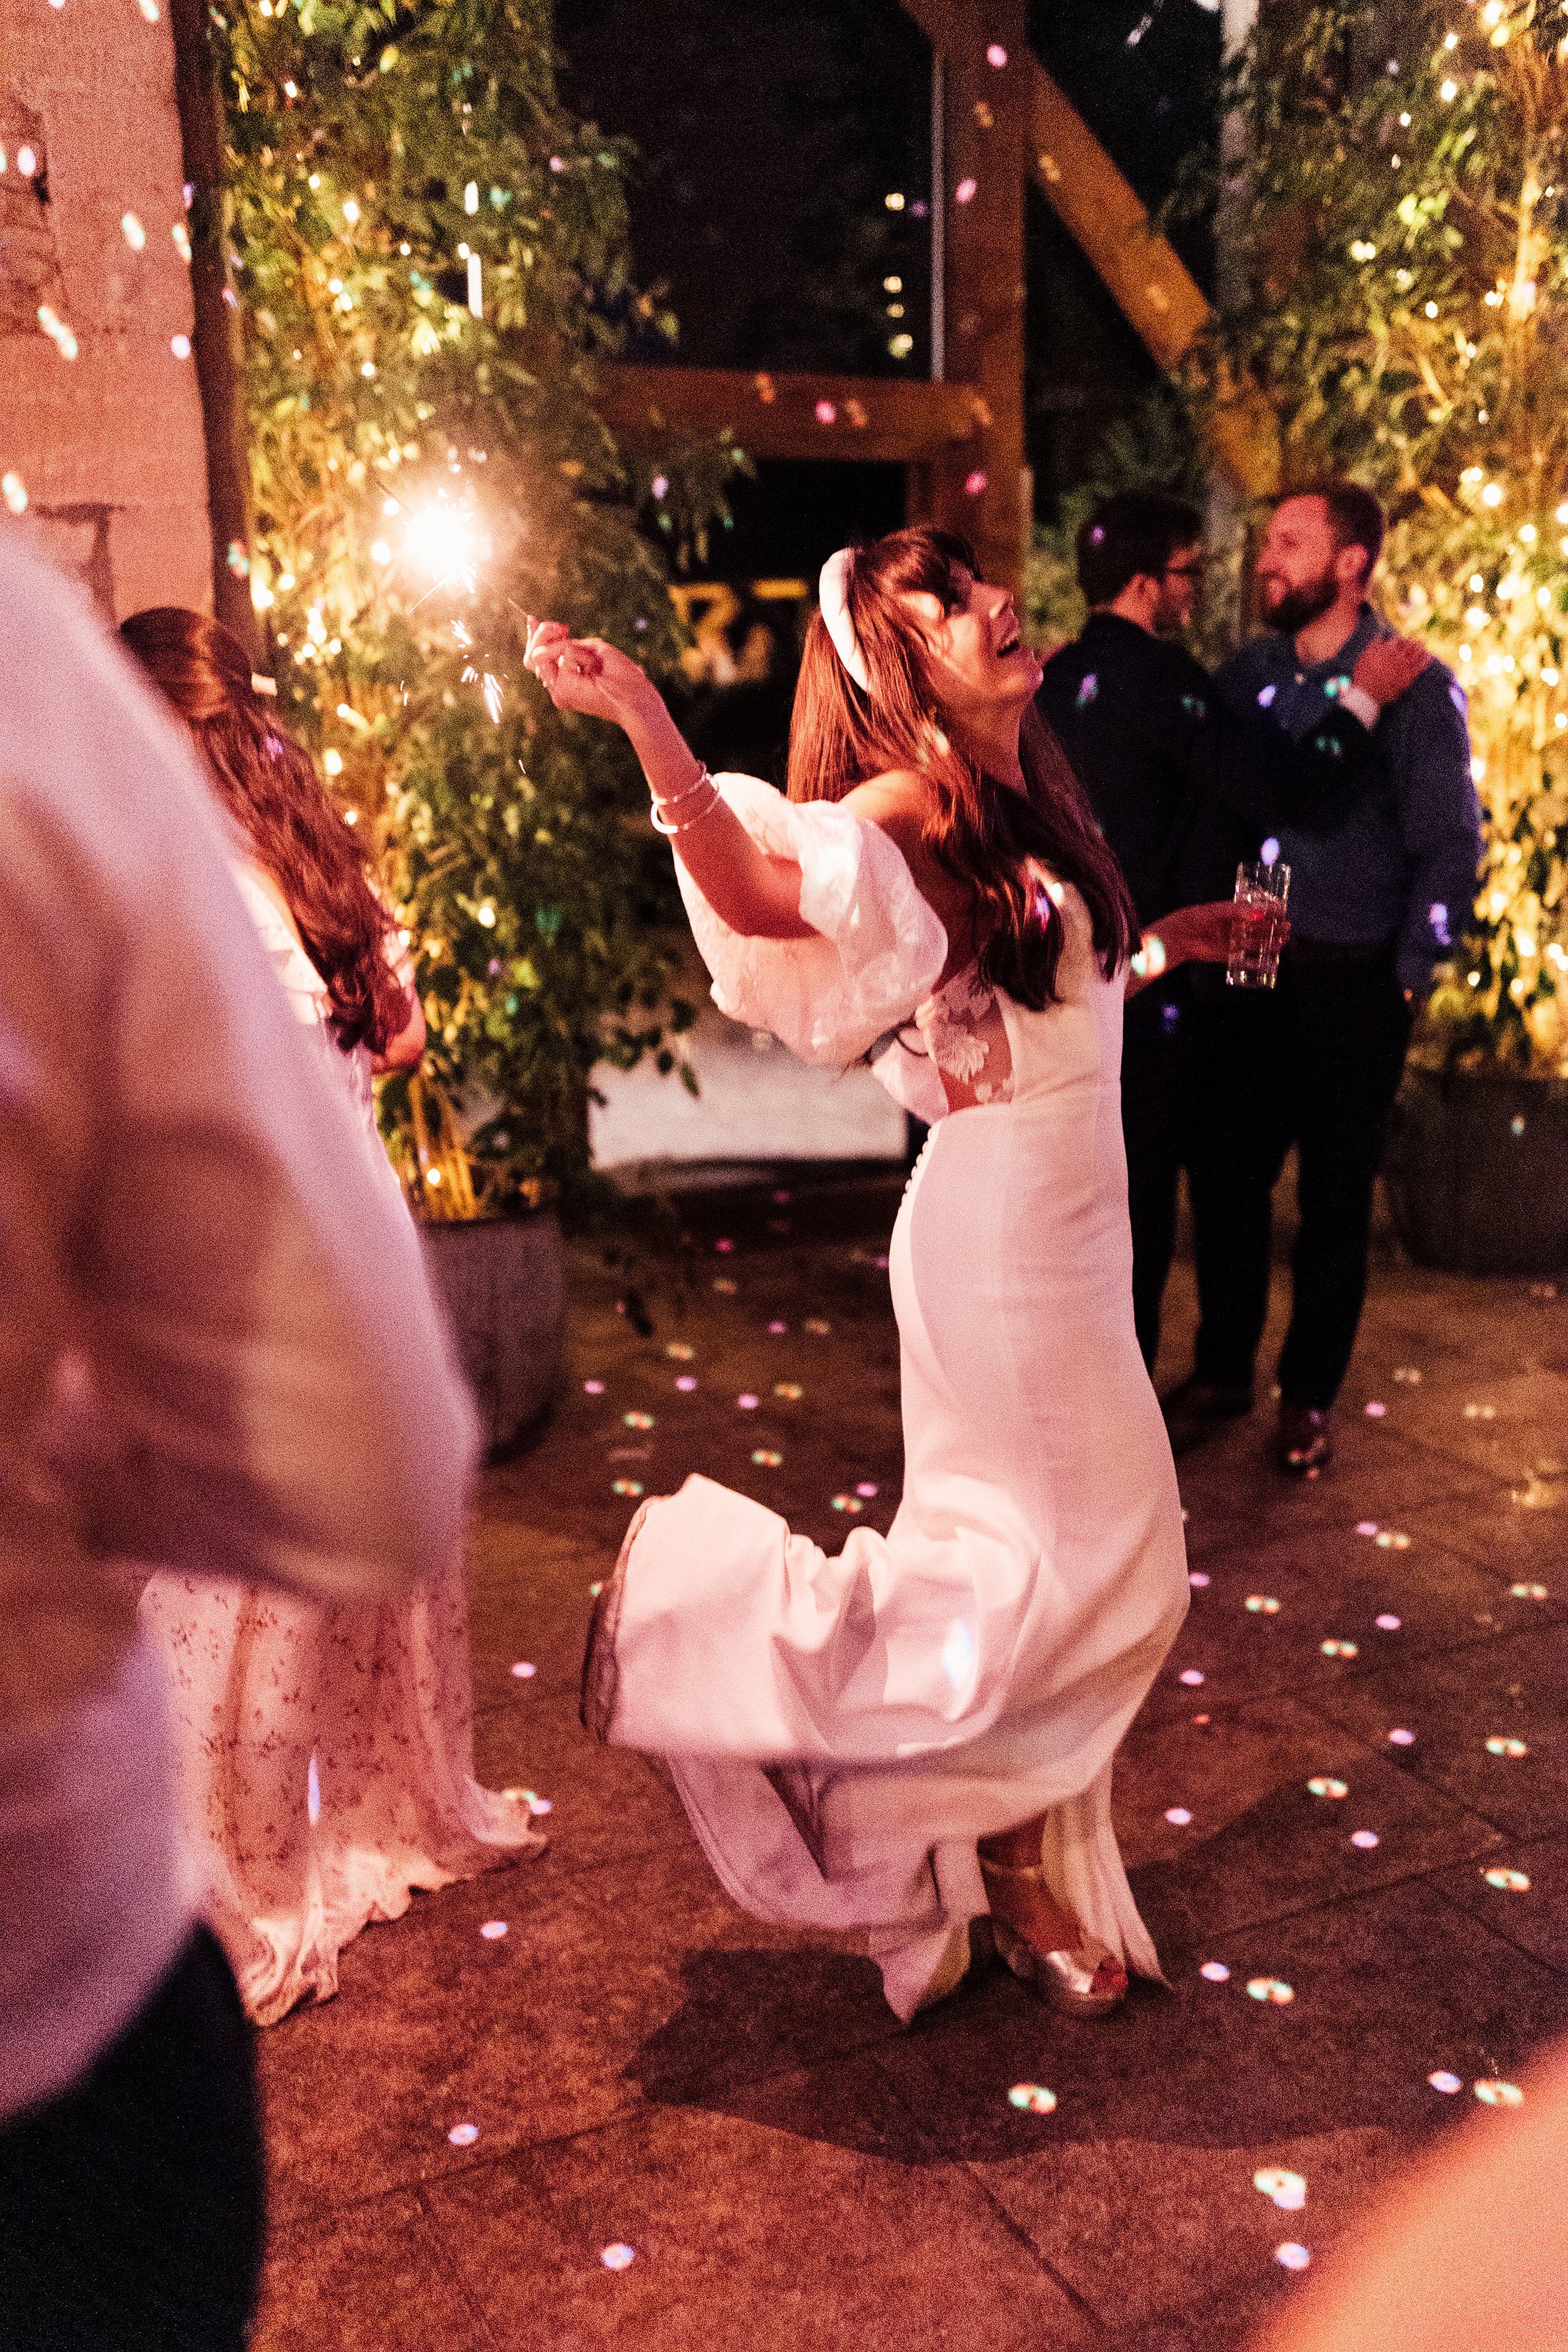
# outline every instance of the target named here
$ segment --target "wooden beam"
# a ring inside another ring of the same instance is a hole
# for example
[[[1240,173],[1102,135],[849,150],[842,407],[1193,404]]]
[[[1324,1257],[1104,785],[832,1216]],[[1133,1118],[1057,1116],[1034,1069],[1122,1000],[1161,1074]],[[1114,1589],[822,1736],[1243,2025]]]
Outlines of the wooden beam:
[[[1026,513],[1024,403],[1026,285],[1024,195],[1028,125],[1025,0],[979,0],[967,10],[972,37],[942,57],[941,79],[942,129],[940,184],[932,184],[932,205],[942,205],[946,374],[971,387],[982,405],[985,427],[973,457],[945,457],[912,483],[910,507],[972,540],[984,578],[1017,589],[1032,516]]]
[[[1020,44],[1016,60],[1026,88],[1028,168],[1052,207],[1079,244],[1157,363],[1166,371],[1176,366],[1205,328],[1212,312],[1207,299],[1126,179],[1045,68]],[[1220,404],[1214,417],[1215,439],[1222,458],[1246,489],[1265,496],[1278,485],[1278,437],[1272,412],[1259,394],[1238,389]],[[985,0],[902,0],[906,11],[945,60],[968,59],[974,70],[995,37]]]
[[[973,450],[984,426],[984,404],[973,389],[962,384],[826,374],[737,371],[617,363],[601,369],[596,407],[617,437],[645,443],[730,431],[747,454],[760,458],[845,459],[923,465]]]
[[[191,191],[188,210],[194,316],[194,352],[205,431],[215,614],[247,646],[254,663],[262,659],[260,634],[250,594],[249,565],[252,538],[248,459],[238,383],[234,304],[226,256],[223,110],[205,0],[170,0],[184,178]]]

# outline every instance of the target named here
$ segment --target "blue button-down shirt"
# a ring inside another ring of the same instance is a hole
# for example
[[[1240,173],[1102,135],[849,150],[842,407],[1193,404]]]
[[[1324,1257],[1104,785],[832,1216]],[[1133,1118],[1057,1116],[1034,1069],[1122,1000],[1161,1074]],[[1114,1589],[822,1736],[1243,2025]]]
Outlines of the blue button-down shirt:
[[[1305,940],[1371,948],[1394,942],[1399,982],[1420,995],[1430,988],[1435,960],[1458,945],[1471,917],[1480,850],[1479,809],[1472,780],[1466,697],[1451,671],[1435,661],[1382,716],[1376,732],[1386,772],[1332,831],[1312,833],[1279,824],[1279,854],[1290,866],[1289,913],[1294,934]],[[1346,683],[1363,650],[1389,629],[1368,605],[1349,638],[1330,661],[1303,665],[1289,635],[1267,631],[1238,650],[1217,673],[1220,690],[1237,708],[1260,706],[1299,740]]]

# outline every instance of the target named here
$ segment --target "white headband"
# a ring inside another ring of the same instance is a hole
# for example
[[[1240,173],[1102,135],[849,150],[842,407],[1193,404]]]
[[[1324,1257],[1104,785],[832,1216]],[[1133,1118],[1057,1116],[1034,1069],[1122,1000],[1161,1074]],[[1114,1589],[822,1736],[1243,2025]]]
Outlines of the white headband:
[[[854,550],[846,547],[834,553],[823,565],[819,577],[819,606],[823,621],[847,674],[865,692],[869,688],[868,670],[863,651],[858,640],[847,605],[848,584],[855,560]]]

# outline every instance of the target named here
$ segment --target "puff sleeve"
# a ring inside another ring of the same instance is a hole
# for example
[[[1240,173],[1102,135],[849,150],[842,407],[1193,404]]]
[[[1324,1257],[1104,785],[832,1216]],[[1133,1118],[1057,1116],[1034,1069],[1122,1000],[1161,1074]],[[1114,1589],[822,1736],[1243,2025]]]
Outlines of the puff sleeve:
[[[730,1017],[770,1031],[802,1060],[847,1067],[889,1031],[906,1022],[936,984],[949,952],[945,929],[917,888],[900,849],[881,829],[827,802],[795,803],[755,778],[726,774],[715,780],[727,803],[764,852],[800,863],[803,878],[798,911],[818,936],[808,940],[751,939],[732,931],[710,907],[678,858],[677,875],[696,941],[712,977],[713,1002]]]

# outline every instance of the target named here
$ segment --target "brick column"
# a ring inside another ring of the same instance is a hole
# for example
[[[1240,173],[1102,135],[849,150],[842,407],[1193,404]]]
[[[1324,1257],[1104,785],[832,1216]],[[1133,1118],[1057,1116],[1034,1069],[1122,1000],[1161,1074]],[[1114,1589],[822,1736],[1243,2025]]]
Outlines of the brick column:
[[[0,180],[0,476],[5,486],[0,525],[28,534],[44,552],[82,579],[110,618],[159,602],[212,609],[212,565],[202,413],[191,346],[194,325],[173,40],[163,0],[116,0],[116,5],[0,0],[0,140],[7,163]]]

